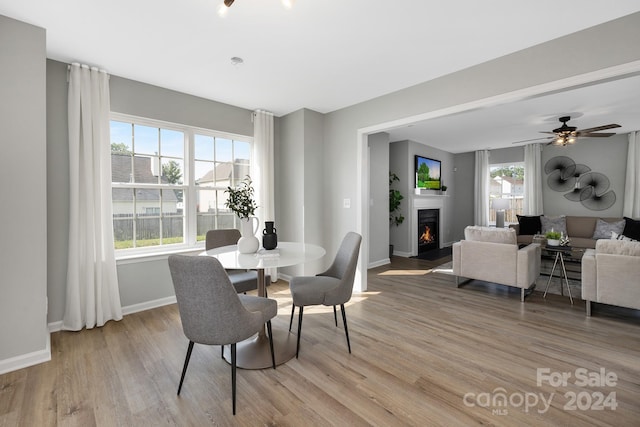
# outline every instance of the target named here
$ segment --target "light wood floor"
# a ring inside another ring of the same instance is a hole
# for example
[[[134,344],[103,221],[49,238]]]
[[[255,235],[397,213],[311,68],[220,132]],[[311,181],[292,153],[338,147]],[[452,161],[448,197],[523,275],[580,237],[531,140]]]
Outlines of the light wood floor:
[[[369,291],[353,298],[347,308],[353,354],[348,354],[342,326],[335,328],[331,309],[306,309],[300,356],[273,370],[238,370],[238,413],[231,415],[230,367],[220,357],[220,348],[196,345],[180,398],[175,395],[188,340],[182,334],[177,306],[173,305],[126,316],[121,322],[109,322],[105,327],[77,333],[61,332],[52,334],[52,361],[0,376],[0,426],[230,425],[267,426],[337,425],[342,426],[378,425],[383,426],[555,425],[572,426],[587,425],[640,426],[640,319],[638,312],[595,306],[593,318],[586,318],[583,304],[570,305],[567,297],[532,295],[522,304],[517,290],[475,282],[456,289],[452,276],[430,273],[430,268],[444,262],[394,258],[392,265],[369,270]],[[617,374],[615,387],[577,386],[575,373],[578,368]],[[272,285],[270,295],[279,301],[279,314],[273,328],[287,329],[291,304],[286,282]],[[573,392],[584,409],[602,393],[606,396],[615,392],[616,410],[565,409]],[[536,369],[548,368],[550,373],[571,372],[566,386],[537,385]],[[525,411],[521,398],[532,400],[541,395],[552,403],[547,412],[542,401]],[[505,406],[492,405],[491,399],[502,392],[512,401]]]

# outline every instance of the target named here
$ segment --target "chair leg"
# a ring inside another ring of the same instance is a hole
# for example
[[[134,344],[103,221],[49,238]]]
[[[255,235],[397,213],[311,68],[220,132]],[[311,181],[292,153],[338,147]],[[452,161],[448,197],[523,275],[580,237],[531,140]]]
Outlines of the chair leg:
[[[290,319],[289,332],[291,331],[292,325],[295,309],[295,305],[292,304],[292,308],[291,315]]]
[[[232,376],[232,401],[233,415],[237,414],[236,413],[236,345],[234,342],[231,346],[231,358],[232,364],[231,362]]]
[[[221,347],[221,358],[224,358],[224,345],[219,346]]]
[[[335,305],[333,306],[334,316],[335,325],[336,327],[338,326],[337,319],[337,310]]]
[[[267,330],[269,341],[273,369],[276,369],[275,359],[273,343],[272,334],[272,327],[270,319],[267,323]]]
[[[296,358],[298,358],[299,349],[300,343],[301,331],[303,315],[303,306],[299,306],[299,315],[298,330],[297,341],[296,354]]]
[[[190,359],[194,344],[194,342],[193,341],[189,341],[187,352],[184,364],[178,389],[177,394],[177,395],[181,395],[180,394],[184,379]]]
[[[346,337],[348,346],[348,350],[350,354],[351,352],[351,350],[349,337],[347,325],[346,314],[344,304],[341,304],[341,309],[343,320]]]

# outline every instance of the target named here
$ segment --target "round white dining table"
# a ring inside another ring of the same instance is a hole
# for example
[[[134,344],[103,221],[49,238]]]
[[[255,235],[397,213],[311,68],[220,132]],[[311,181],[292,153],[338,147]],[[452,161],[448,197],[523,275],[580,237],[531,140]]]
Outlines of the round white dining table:
[[[239,253],[236,245],[224,246],[204,251],[200,256],[209,256],[217,258],[225,269],[252,269],[258,272],[258,296],[266,296],[265,269],[286,267],[301,264],[318,259],[324,256],[326,252],[322,247],[313,244],[294,242],[278,242],[277,248],[271,251],[260,250],[256,253],[246,254]],[[268,338],[263,327],[258,335],[236,344],[236,367],[247,369],[262,369],[271,367],[271,358]],[[272,328],[274,351],[277,366],[282,364],[295,356],[296,342],[296,336],[288,331],[284,331]],[[225,347],[224,356],[226,360],[230,362],[230,352],[229,347]]]

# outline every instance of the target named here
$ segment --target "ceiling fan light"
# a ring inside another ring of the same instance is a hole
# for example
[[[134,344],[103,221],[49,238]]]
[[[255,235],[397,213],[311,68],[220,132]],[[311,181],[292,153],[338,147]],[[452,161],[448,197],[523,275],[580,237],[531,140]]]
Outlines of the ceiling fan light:
[[[295,0],[282,0],[282,5],[287,9],[291,9],[293,6],[295,2]]]
[[[223,4],[221,5],[220,5],[217,12],[220,17],[225,17],[229,9],[229,7],[228,7]]]

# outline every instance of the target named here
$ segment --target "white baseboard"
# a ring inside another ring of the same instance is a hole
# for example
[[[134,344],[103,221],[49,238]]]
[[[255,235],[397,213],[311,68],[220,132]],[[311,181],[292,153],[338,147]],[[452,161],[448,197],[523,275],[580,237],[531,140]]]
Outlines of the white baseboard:
[[[168,297],[162,298],[137,304],[135,304],[123,307],[122,310],[123,315],[126,315],[159,307],[171,304],[176,303],[176,296],[170,296]],[[63,321],[56,321],[48,324],[48,328],[50,333],[61,331],[63,325]]]
[[[159,307],[176,303],[176,299],[175,295],[171,296],[154,300],[141,303],[137,304],[130,305],[122,308],[123,315],[127,315]]]
[[[389,258],[385,258],[385,259],[380,260],[369,263],[368,268],[369,269],[377,267],[384,265],[390,264],[390,262],[391,262]]]
[[[393,255],[396,256],[398,256],[408,258],[412,256],[411,252],[408,252],[394,251]]]
[[[0,360],[0,375],[42,363],[47,362],[51,360],[50,335],[47,333],[45,348],[41,350],[13,357],[8,359]]]
[[[291,281],[292,277],[291,275],[284,274],[280,272],[278,272],[278,277],[279,281],[280,279],[284,281],[289,282]]]

